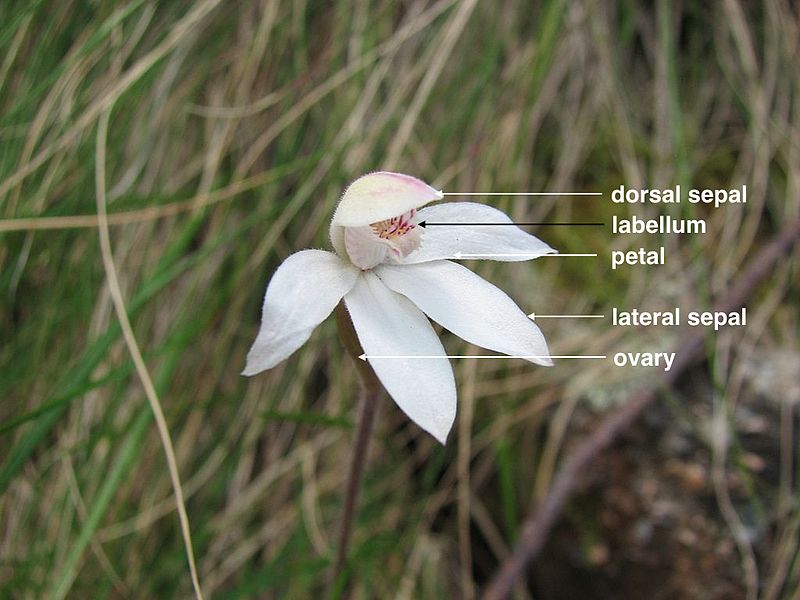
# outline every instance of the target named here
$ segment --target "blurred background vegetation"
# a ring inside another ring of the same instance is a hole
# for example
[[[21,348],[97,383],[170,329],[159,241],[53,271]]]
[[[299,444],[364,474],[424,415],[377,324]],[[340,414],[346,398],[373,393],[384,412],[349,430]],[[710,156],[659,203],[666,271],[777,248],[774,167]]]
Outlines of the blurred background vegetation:
[[[704,310],[726,290],[741,267],[783,224],[800,215],[800,30],[796,5],[788,0],[698,2],[375,0],[332,3],[307,0],[3,1],[0,14],[0,596],[12,598],[186,598],[193,594],[163,448],[113,308],[98,240],[96,167],[103,150],[113,255],[127,309],[173,436],[204,593],[212,598],[307,598],[327,590],[355,416],[357,377],[328,320],[296,356],[252,380],[238,375],[257,328],[264,289],[273,270],[288,254],[307,247],[327,247],[327,221],[344,186],[364,172],[382,168],[411,173],[446,191],[603,191],[606,198],[486,199],[521,220],[611,221],[611,214],[705,218],[709,229],[704,236],[613,237],[609,228],[547,228],[534,232],[562,252],[599,252],[602,258],[472,265],[531,313],[610,313],[611,308]],[[707,337],[706,359],[660,399],[613,450],[599,457],[517,596],[521,598],[739,598],[757,591],[765,598],[795,598],[800,578],[796,429],[799,361],[797,250],[748,304],[748,326]],[[653,384],[653,372],[588,361],[563,361],[550,370],[517,361],[455,361],[460,413],[447,447],[440,447],[384,399],[368,466],[352,551],[354,592],[364,598],[473,598],[512,548],[522,519],[546,492],[562,455],[636,388]],[[552,320],[541,324],[555,354],[612,354],[617,351],[672,351],[678,333],[664,328],[612,328],[607,321]],[[746,206],[613,206],[607,194],[622,183],[630,187],[749,187]],[[609,270],[609,251],[665,245],[668,265]],[[110,110],[107,140],[98,148],[97,123]],[[444,332],[450,352],[479,352]]]

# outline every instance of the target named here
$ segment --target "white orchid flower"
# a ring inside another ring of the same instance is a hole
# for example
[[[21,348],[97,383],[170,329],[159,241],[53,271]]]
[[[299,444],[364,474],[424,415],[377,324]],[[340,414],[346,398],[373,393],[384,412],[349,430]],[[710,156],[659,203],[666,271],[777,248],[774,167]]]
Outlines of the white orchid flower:
[[[466,254],[506,261],[521,261],[556,252],[545,243],[515,226],[489,227],[480,226],[420,227],[423,221],[454,223],[511,223],[510,219],[499,210],[479,203],[451,202],[420,208],[443,197],[443,193],[408,175],[378,171],[355,180],[344,193],[331,222],[330,237],[336,254],[321,250],[304,250],[291,255],[280,265],[268,285],[264,301],[260,331],[248,355],[244,376],[270,369],[291,355],[307,341],[315,327],[325,320],[343,298],[364,353],[376,375],[394,401],[417,424],[444,444],[456,416],[456,390],[453,372],[446,353],[426,316],[470,343],[546,366],[552,365],[544,335],[508,295],[463,266],[448,260]],[[413,358],[384,359],[392,356]]]

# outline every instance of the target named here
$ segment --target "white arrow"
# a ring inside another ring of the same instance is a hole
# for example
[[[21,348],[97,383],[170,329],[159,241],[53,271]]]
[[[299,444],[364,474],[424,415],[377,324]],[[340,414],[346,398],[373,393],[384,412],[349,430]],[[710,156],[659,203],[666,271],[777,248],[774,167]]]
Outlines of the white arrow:
[[[607,355],[546,355],[538,356],[516,355],[368,355],[365,353],[357,357],[364,361],[375,359],[466,359],[470,358],[475,359],[606,359]]]
[[[598,253],[585,253],[563,254],[557,254],[553,253],[549,254],[535,254],[531,253],[523,254],[476,254],[457,252],[453,255],[455,259],[469,258],[514,257],[526,257],[530,258],[551,257],[597,257]]]
[[[538,315],[535,313],[531,313],[527,316],[532,320],[539,318],[600,318],[605,318],[605,315]]]

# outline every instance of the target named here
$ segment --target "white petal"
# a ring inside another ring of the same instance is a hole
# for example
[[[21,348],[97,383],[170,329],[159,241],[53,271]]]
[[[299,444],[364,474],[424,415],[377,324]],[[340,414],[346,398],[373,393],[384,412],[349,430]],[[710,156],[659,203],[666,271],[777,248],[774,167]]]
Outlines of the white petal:
[[[376,273],[389,288],[407,297],[432,319],[462,338],[476,345],[505,354],[524,357],[531,362],[547,366],[552,365],[545,339],[538,327],[517,306],[512,299],[501,290],[461,265],[447,261],[437,261],[422,264],[397,266],[383,265],[376,268]]]
[[[362,227],[352,227],[342,228],[344,232],[344,242],[347,256],[353,264],[362,269],[370,269],[385,260],[389,246],[380,239],[370,226],[364,226]]]
[[[350,261],[346,248],[344,237],[345,228],[337,225],[332,220],[329,230],[330,241],[337,255],[344,260]]]
[[[279,266],[268,285],[263,306],[261,328],[255,341],[248,354],[244,375],[253,375],[274,366],[289,356],[307,341],[315,327],[329,315],[341,299],[355,284],[359,271],[344,262],[332,253],[320,250],[304,250],[291,255]]]
[[[353,182],[346,190],[335,212],[332,223],[338,226],[354,227],[367,225],[401,215],[411,210],[443,197],[441,193],[420,180],[411,176],[393,172],[376,172],[361,177]]]
[[[501,261],[520,261],[529,260],[540,255],[556,253],[550,246],[516,226],[464,226],[426,226],[423,236],[422,247],[405,258],[404,263],[409,264],[456,258],[458,253],[466,254],[485,255],[476,258],[483,258]],[[511,219],[502,211],[483,204],[467,202],[451,202],[423,208],[417,212],[417,222],[424,221],[434,223],[512,223]]]
[[[456,392],[453,372],[442,345],[424,314],[406,298],[389,290],[372,272],[365,272],[344,299],[360,342],[370,364],[389,394],[406,414],[423,429],[444,444],[455,418],[456,408]],[[383,356],[421,356],[443,357],[441,358],[376,358]]]

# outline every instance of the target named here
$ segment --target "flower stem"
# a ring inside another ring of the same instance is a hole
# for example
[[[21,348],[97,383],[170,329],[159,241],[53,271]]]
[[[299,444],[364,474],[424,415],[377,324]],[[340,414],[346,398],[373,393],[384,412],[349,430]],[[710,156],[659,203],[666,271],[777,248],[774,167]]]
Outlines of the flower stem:
[[[362,480],[370,443],[376,420],[378,403],[382,387],[374,372],[368,363],[357,358],[363,353],[351,320],[344,305],[340,303],[336,310],[336,319],[340,337],[346,349],[355,361],[363,384],[360,399],[358,426],[351,456],[348,477],[346,486],[337,557],[333,574],[333,588],[345,590],[340,597],[346,597],[347,584],[340,588],[340,579],[347,563],[351,536],[358,504]]]
[[[362,479],[370,442],[376,420],[379,393],[365,389],[361,393],[358,428],[350,462],[350,468],[347,480],[336,563],[334,573],[334,581],[338,581],[346,565],[352,531],[359,500]]]

